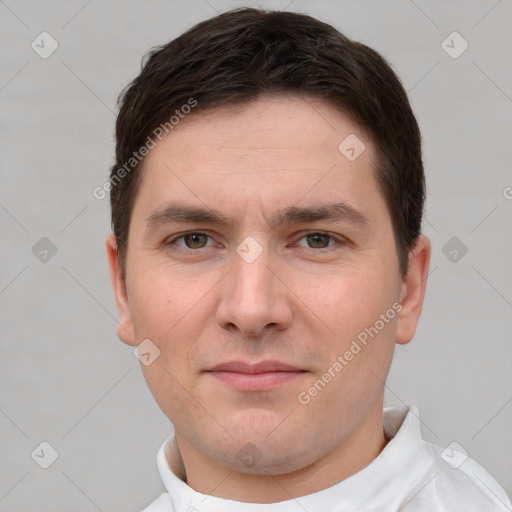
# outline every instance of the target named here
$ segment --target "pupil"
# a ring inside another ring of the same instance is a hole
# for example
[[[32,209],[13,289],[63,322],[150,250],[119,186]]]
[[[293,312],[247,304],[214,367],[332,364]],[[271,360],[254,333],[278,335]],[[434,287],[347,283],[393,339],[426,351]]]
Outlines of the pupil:
[[[326,236],[321,234],[316,234],[312,235],[309,235],[310,244],[314,246],[315,247],[326,247],[325,240],[326,242]]]
[[[190,234],[186,235],[185,239],[186,245],[190,248],[199,248],[203,247],[205,243],[204,239],[205,235],[197,233],[192,233],[194,234]]]

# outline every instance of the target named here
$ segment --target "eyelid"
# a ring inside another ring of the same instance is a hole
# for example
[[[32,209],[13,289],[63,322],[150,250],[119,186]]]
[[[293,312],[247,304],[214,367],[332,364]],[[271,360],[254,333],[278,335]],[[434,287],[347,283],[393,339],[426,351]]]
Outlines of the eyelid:
[[[336,242],[325,247],[317,248],[302,246],[300,246],[317,252],[329,250],[337,245],[343,245],[349,243],[349,240],[340,235],[329,232],[317,230],[311,230],[307,231],[304,231],[295,243],[304,239],[308,236],[317,234],[319,235],[326,236],[335,241]],[[206,236],[209,240],[207,241],[214,241],[213,236],[208,233],[209,232],[195,230],[183,231],[165,239],[164,245],[173,245],[188,251],[197,251],[213,246],[211,245],[207,245],[198,249],[194,249],[181,246],[175,243],[178,240],[183,240],[186,235],[197,234]]]
[[[336,246],[348,244],[349,240],[341,235],[336,234],[319,230],[310,230],[303,233],[298,239],[298,241],[302,240],[308,236],[317,234],[319,235],[326,236],[332,239],[337,242],[322,248],[304,247],[310,249],[316,251],[328,250]]]
[[[185,236],[193,234],[197,234],[206,236],[209,240],[207,241],[213,241],[213,237],[208,233],[204,231],[194,230],[188,230],[190,231],[181,232],[166,238],[164,241],[164,246],[173,245],[189,251],[196,251],[210,247],[212,245],[207,245],[198,249],[193,249],[185,247],[179,246],[176,241],[181,239],[183,240]]]

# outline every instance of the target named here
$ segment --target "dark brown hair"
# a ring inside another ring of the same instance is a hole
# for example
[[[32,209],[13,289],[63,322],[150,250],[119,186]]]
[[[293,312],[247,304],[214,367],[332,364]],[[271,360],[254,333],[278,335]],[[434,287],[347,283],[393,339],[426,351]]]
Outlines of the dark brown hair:
[[[142,176],[143,148],[155,143],[160,125],[169,133],[180,116],[194,108],[191,114],[221,106],[247,103],[262,97],[279,93],[298,95],[322,100],[347,113],[370,137],[376,148],[376,178],[387,204],[392,222],[401,272],[404,276],[408,268],[408,255],[421,231],[421,223],[425,192],[425,183],[421,153],[420,132],[405,91],[399,80],[386,61],[371,48],[349,39],[330,25],[306,15],[290,12],[244,8],[230,11],[198,24],[167,44],[151,50],[146,57],[141,72],[122,93],[119,100],[120,108],[116,125],[116,152],[109,183],[112,214],[112,228],[117,240],[121,269],[124,276],[131,213]]]

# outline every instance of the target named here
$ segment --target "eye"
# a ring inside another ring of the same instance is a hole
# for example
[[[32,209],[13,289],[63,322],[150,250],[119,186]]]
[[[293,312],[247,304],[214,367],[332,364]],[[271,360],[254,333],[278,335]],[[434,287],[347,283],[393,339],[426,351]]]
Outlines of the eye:
[[[337,243],[340,244],[344,242],[338,239],[333,236],[326,233],[317,232],[313,232],[307,234],[300,239],[298,245],[302,247],[306,247],[316,249],[325,249]],[[302,241],[305,240],[307,245],[301,244],[300,241]]]
[[[188,232],[175,237],[167,242],[167,245],[177,245],[184,248],[189,249],[201,249],[208,246],[207,244],[210,238],[207,234],[199,232]],[[179,241],[184,243],[178,243]]]

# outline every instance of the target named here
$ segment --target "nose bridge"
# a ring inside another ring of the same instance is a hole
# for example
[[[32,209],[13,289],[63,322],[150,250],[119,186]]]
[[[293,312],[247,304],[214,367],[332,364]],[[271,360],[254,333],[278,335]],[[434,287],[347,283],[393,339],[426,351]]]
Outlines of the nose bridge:
[[[233,281],[232,286],[233,297],[235,297],[239,304],[249,309],[251,304],[254,310],[270,306],[274,299],[273,294],[275,286],[273,276],[268,267],[270,258],[268,251],[264,251],[260,244],[257,247],[253,241],[246,241],[239,245],[236,252],[234,267],[232,274]]]
[[[226,283],[217,312],[217,321],[223,328],[235,326],[247,335],[259,335],[265,327],[271,325],[283,328],[290,322],[291,312],[287,299],[282,288],[270,268],[273,263],[271,253],[253,238],[248,237],[238,245],[233,256],[233,266]]]

